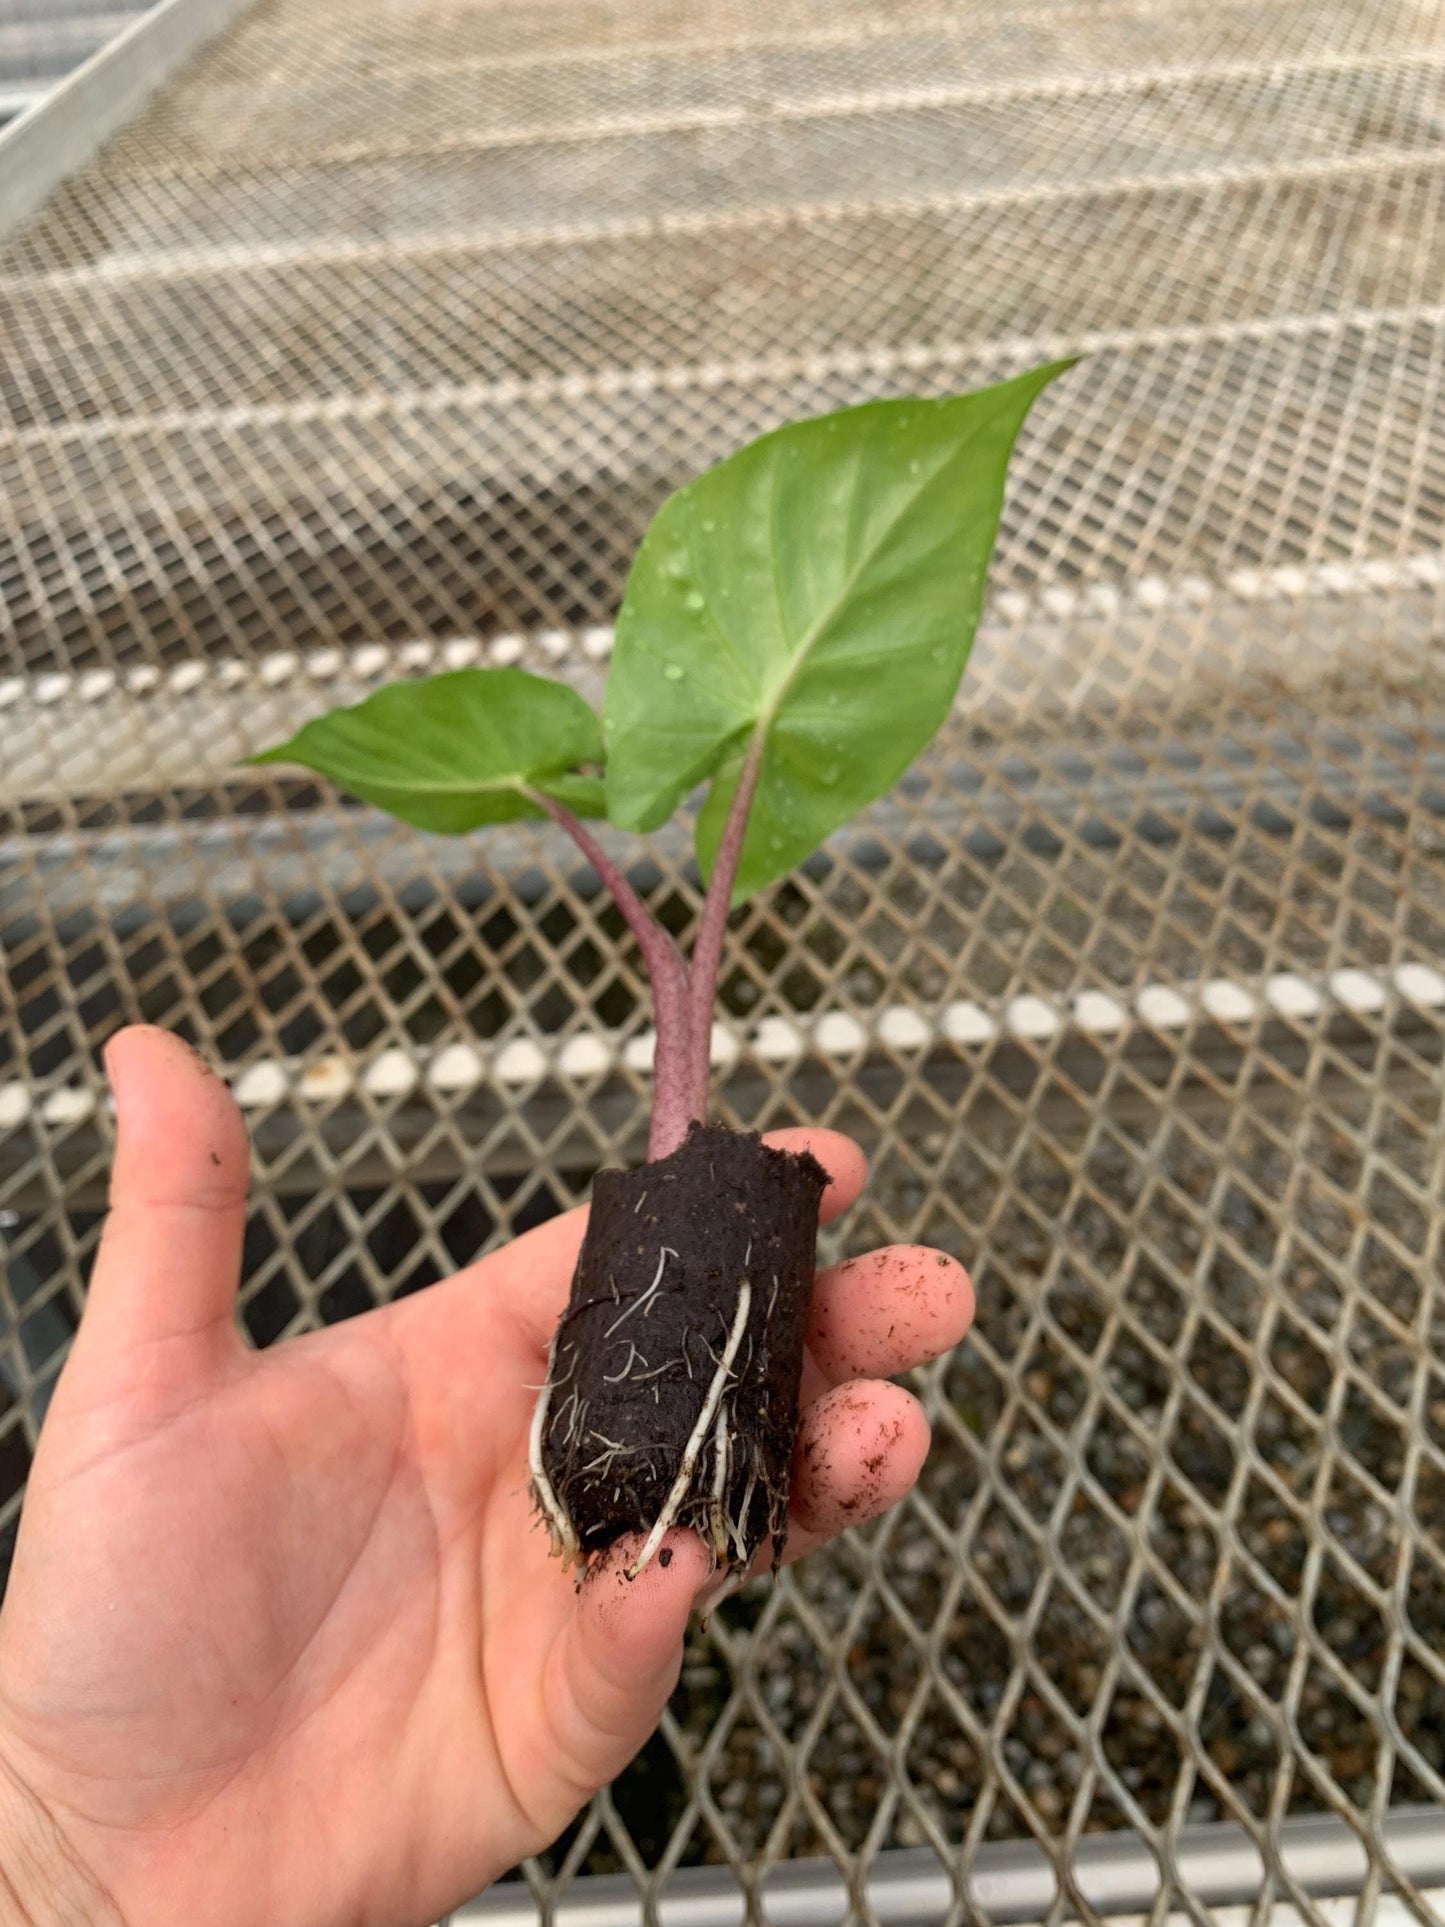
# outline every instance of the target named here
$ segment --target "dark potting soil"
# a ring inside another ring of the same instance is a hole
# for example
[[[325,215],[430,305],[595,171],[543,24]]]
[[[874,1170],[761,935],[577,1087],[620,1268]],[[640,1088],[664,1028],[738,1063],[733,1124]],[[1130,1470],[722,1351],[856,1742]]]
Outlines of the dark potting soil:
[[[542,1422],[539,1503],[562,1541],[561,1519],[584,1555],[601,1550],[625,1533],[650,1534],[660,1519],[696,1530],[722,1562],[746,1564],[771,1537],[775,1560],[781,1553],[807,1311],[814,1271],[818,1208],[828,1175],[813,1157],[770,1149],[757,1134],[694,1125],[676,1153],[632,1172],[602,1171],[595,1180],[588,1230],[554,1346]]]

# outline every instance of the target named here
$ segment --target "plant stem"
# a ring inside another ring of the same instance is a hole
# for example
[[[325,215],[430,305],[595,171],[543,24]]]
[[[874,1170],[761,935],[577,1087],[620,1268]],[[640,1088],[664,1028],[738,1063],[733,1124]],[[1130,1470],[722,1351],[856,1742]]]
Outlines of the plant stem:
[[[669,1154],[685,1140],[689,1123],[705,1109],[707,1052],[703,1053],[704,1079],[699,1095],[694,1092],[692,1078],[694,1056],[689,1035],[689,973],[676,943],[639,897],[624,874],[580,820],[542,792],[532,790],[528,796],[568,835],[600,876],[641,948],[652,992],[655,1016],[654,1099],[649,1138],[649,1162]]]
[[[723,945],[740,858],[761,769],[763,738],[761,730],[755,735],[745,755],[717,851],[694,946],[688,991],[688,1032],[691,1055],[688,1092],[694,1115],[704,1122],[710,1073],[711,1033]]]

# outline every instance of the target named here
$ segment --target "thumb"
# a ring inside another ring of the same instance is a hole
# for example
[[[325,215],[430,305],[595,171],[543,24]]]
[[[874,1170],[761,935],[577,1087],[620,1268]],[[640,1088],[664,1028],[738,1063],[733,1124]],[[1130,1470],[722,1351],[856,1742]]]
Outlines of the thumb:
[[[655,1728],[680,1674],[685,1630],[692,1607],[713,1573],[712,1560],[695,1534],[679,1530],[669,1533],[653,1562],[633,1580],[626,1579],[626,1568],[641,1547],[637,1537],[617,1542],[589,1571],[555,1653],[555,1685],[550,1725],[564,1752],[589,1790],[609,1782],[626,1766]]]
[[[76,1349],[114,1349],[219,1331],[228,1333],[239,1282],[249,1162],[247,1134],[226,1086],[184,1042],[160,1029],[136,1026],[117,1033],[105,1051],[117,1110],[117,1143],[110,1188],[110,1205]]]

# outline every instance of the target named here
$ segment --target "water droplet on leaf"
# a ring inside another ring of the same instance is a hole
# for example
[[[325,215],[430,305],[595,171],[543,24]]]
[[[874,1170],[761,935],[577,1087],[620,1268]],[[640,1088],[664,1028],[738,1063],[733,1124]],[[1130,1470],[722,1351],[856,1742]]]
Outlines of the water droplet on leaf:
[[[673,682],[681,681],[684,673],[680,665],[674,663],[670,663],[665,666],[664,673],[666,679]]]
[[[715,532],[717,526],[716,521],[710,518],[702,519],[701,526],[704,533],[711,534]]]
[[[701,611],[705,605],[705,598],[701,592],[695,589],[688,592],[684,598],[684,606],[689,610],[695,612]]]

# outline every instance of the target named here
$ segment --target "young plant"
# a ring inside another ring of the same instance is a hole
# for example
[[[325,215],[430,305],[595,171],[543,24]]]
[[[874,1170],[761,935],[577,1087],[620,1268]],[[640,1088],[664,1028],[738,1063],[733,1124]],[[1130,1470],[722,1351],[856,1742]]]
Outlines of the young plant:
[[[533,1489],[557,1553],[582,1562],[627,1532],[643,1535],[631,1572],[648,1564],[671,1525],[695,1528],[720,1562],[745,1571],[766,1541],[781,1555],[819,1201],[826,1181],[820,1165],[706,1121],[713,1010],[729,908],[780,878],[901,776],[949,714],[972,643],[1012,445],[1033,399],[1069,363],[1055,363],[972,395],[868,404],[784,427],[740,450],[666,500],[640,546],[621,607],[602,718],[570,687],[511,668],[466,670],[393,685],[316,721],[256,760],[304,764],[420,829],[457,834],[512,818],[549,818],[572,838],[613,896],[644,957],[656,1010],[654,1100],[647,1165],[599,1174],[569,1303],[555,1335],[530,1437]],[[695,846],[707,890],[689,962],[583,822],[603,815],[624,831],[655,830],[704,782]]]

